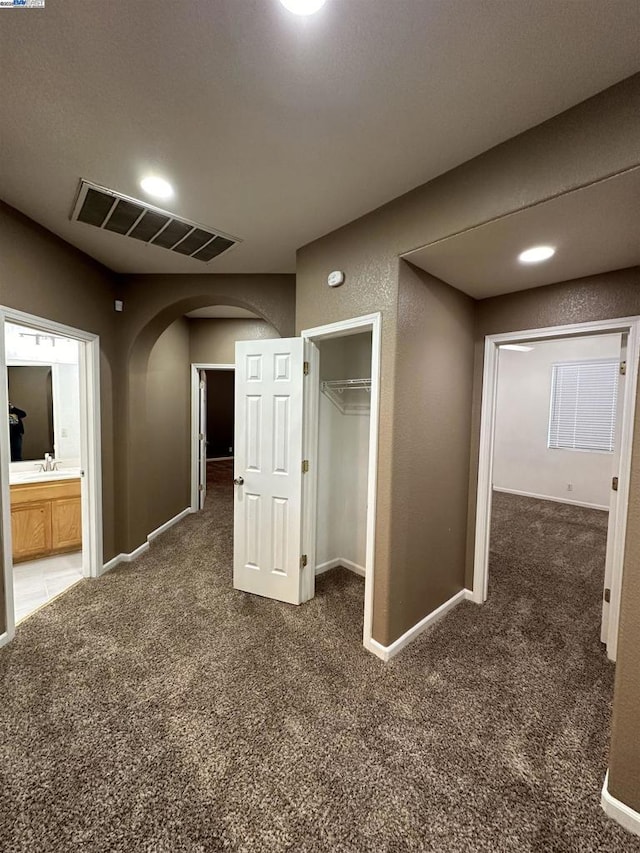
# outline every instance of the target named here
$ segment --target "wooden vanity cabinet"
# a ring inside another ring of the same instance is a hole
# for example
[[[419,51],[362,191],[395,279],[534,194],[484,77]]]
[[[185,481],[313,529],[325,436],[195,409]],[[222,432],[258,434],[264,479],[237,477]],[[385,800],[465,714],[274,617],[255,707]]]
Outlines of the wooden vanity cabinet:
[[[62,553],[81,550],[82,544],[81,483],[80,478],[16,484],[11,485],[11,505],[13,556],[14,563]]]

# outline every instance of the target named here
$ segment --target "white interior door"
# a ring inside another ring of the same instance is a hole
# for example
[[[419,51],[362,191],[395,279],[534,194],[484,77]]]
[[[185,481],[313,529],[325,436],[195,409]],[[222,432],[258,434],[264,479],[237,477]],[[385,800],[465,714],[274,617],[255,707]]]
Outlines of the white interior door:
[[[301,576],[303,369],[303,339],[292,339],[236,342],[235,400],[234,588],[296,605],[302,601]]]
[[[200,511],[204,506],[206,497],[207,477],[207,391],[206,372],[200,369],[199,374],[199,415],[198,438],[198,504]]]
[[[611,483],[606,555],[604,587],[603,592],[601,634],[601,641],[609,647],[610,639],[610,625],[611,593],[613,585],[613,569],[619,545],[616,539],[618,504],[618,490],[614,487],[619,473],[622,429],[622,414],[626,383],[627,335],[621,335],[621,346],[620,363],[625,365],[625,370],[619,374],[616,407],[616,419],[614,448],[612,460]]]

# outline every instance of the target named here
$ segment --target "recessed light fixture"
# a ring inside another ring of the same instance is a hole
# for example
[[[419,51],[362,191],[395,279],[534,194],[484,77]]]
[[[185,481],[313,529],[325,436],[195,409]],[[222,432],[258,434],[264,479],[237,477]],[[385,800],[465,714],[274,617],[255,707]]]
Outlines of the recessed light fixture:
[[[169,199],[173,194],[173,189],[170,183],[161,177],[155,176],[147,176],[141,180],[140,185],[144,192],[145,192],[149,195],[162,199]]]
[[[325,4],[326,0],[280,0],[283,6],[295,14],[300,15],[310,15],[316,12]]]
[[[528,264],[538,263],[550,259],[555,253],[555,248],[543,245],[530,248],[520,253],[518,259],[521,263]]]
[[[518,345],[500,345],[499,348],[505,350],[524,352],[532,351],[534,349],[532,346]]]

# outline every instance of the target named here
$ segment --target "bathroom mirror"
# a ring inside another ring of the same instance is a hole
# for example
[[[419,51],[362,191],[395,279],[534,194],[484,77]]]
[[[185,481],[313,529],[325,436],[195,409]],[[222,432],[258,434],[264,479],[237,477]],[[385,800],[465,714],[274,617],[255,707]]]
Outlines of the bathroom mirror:
[[[52,366],[48,365],[40,366],[15,365],[7,367],[9,401],[10,405],[9,413],[11,441],[11,461],[42,460],[46,452],[54,455],[54,428]],[[12,414],[11,404],[15,407]]]
[[[38,330],[10,323],[5,323],[5,348],[7,363],[8,397],[11,404],[26,414],[23,418],[19,412],[9,413],[12,450],[12,470],[30,469],[33,462],[42,462],[47,452],[65,466],[80,465],[80,404],[79,351],[77,341],[60,335],[46,334]]]

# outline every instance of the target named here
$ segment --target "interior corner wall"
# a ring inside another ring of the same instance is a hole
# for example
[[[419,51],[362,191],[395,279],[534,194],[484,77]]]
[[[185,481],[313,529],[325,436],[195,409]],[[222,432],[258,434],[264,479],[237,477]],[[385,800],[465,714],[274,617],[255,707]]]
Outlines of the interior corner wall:
[[[188,319],[190,338],[190,359],[191,363],[216,364],[235,364],[235,342],[242,341],[277,338],[281,337],[275,327],[263,320],[250,318],[242,319]]]
[[[104,557],[106,561],[117,553],[115,518],[114,463],[116,450],[113,435],[113,395],[111,375],[116,356],[115,327],[113,304],[115,277],[105,268],[12,208],[0,202],[0,304],[92,333],[100,335],[101,359],[100,363],[103,490],[103,529]],[[0,634],[4,631],[4,590],[0,583]]]
[[[191,462],[190,453],[191,386],[189,360],[189,322],[181,317],[167,328],[157,341],[151,352],[148,365],[146,405],[146,446],[148,505],[147,532],[152,532],[190,505]]]
[[[640,267],[635,267],[614,272],[483,300],[477,303],[472,434],[467,551],[467,586],[473,582],[473,546],[475,535],[475,520],[484,344],[484,336],[493,334],[640,315]],[[612,736],[609,763],[609,790],[611,794],[635,810],[640,812],[640,729],[637,710],[640,703],[640,658],[637,653],[640,641],[640,408],[637,401],[625,556],[624,562],[620,625],[612,724]]]
[[[529,351],[500,349],[496,395],[495,439],[493,461],[493,487],[497,489],[543,499],[582,504],[608,510],[612,472],[613,454],[607,451],[588,451],[548,447],[553,365],[557,363],[620,358],[621,338],[619,334],[532,343]]]
[[[473,372],[474,302],[471,298],[407,263],[402,262],[399,281],[398,337],[395,382],[396,386],[393,438],[392,565],[394,584],[401,591],[391,601],[388,642],[392,642],[464,587],[464,572]]]

